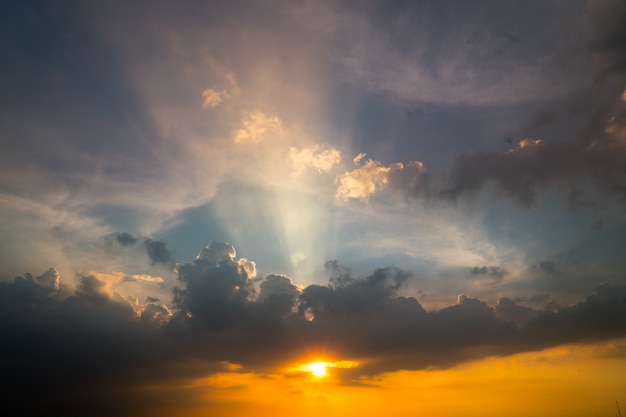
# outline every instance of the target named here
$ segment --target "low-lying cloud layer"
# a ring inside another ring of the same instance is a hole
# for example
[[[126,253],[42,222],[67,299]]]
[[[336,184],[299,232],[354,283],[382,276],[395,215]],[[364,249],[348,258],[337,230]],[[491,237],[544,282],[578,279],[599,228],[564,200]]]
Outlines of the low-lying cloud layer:
[[[255,262],[237,257],[233,245],[214,242],[202,250],[192,262],[176,266],[179,281],[170,307],[149,296],[144,304],[132,296],[124,297],[111,289],[111,278],[99,273],[83,275],[74,293],[68,293],[54,268],[37,277],[27,274],[11,283],[0,283],[0,327],[5,341],[2,346],[3,391],[17,402],[23,401],[27,409],[38,412],[48,409],[71,412],[80,409],[82,401],[102,404],[101,415],[128,409],[134,402],[145,401],[139,392],[149,386],[181,384],[186,378],[196,378],[225,370],[223,363],[239,364],[247,371],[271,373],[313,354],[323,354],[341,360],[359,361],[360,366],[341,370],[345,383],[355,383],[362,376],[404,369],[446,368],[467,360],[531,350],[564,344],[626,336],[626,286],[604,284],[580,303],[565,308],[537,310],[503,297],[493,306],[464,294],[459,296],[456,304],[434,311],[426,311],[415,298],[402,295],[402,286],[413,278],[411,272],[391,267],[378,269],[370,275],[357,278],[335,261],[326,263],[331,275],[328,285],[310,285],[303,288],[284,275],[256,276]],[[497,267],[475,267],[471,273],[497,275],[504,273]],[[36,392],[37,402],[27,402]]]

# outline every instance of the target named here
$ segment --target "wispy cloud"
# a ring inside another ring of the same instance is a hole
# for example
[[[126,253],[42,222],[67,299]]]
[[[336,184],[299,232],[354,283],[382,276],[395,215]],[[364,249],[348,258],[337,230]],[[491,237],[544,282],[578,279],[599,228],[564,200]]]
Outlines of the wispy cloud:
[[[322,145],[314,145],[309,147],[299,148],[292,147],[289,151],[289,156],[291,157],[294,168],[293,169],[293,176],[299,176],[305,172],[308,168],[312,168],[320,172],[328,172],[341,161],[341,154],[339,150],[332,148],[329,149]]]
[[[279,117],[268,115],[260,111],[254,111],[249,114],[247,119],[243,120],[242,127],[236,130],[233,135],[233,140],[237,143],[256,143],[265,140],[271,140],[271,135],[282,135],[283,131],[282,122]]]

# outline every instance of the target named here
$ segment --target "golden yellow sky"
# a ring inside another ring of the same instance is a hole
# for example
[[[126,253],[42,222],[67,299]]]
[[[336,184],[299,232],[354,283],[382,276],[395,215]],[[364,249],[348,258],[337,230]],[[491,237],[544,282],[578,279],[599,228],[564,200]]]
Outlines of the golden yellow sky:
[[[175,410],[186,417],[215,416],[243,417],[284,416],[419,416],[439,417],[456,416],[510,416],[514,417],[543,416],[593,417],[617,415],[616,400],[626,405],[626,361],[624,357],[626,338],[597,344],[563,346],[538,352],[522,353],[504,357],[495,357],[463,364],[449,369],[393,372],[352,383],[341,382],[338,377],[339,368],[329,368],[327,377],[318,378],[308,373],[291,370],[269,374],[238,372],[219,373],[179,388],[187,408],[173,400],[170,406],[149,411],[151,416],[167,416]],[[162,387],[163,393],[172,394],[172,387]]]

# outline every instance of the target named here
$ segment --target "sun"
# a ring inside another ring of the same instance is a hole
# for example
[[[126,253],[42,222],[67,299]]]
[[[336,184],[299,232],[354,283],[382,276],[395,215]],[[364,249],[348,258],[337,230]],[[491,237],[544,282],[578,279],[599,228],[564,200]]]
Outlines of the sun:
[[[329,369],[332,368],[344,369],[357,367],[361,363],[351,360],[333,361],[329,361],[317,360],[319,361],[301,363],[286,369],[287,372],[300,372],[309,373],[313,379],[321,379],[330,376]]]
[[[308,367],[313,376],[319,378],[325,377],[327,374],[327,364],[323,362],[314,362],[308,365]]]

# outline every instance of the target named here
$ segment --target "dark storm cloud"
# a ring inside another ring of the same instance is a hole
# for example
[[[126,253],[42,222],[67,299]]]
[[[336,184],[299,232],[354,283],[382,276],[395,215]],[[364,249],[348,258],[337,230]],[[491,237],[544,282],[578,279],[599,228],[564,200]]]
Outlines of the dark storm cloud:
[[[26,275],[24,279],[18,276],[12,284],[0,283],[0,324],[3,341],[0,348],[0,366],[3,371],[1,386],[5,398],[11,398],[11,404],[6,406],[27,415],[110,415],[131,406],[132,401],[126,403],[123,393],[131,385],[125,380],[141,369],[155,369],[164,365],[161,361],[171,344],[159,327],[139,323],[136,313],[129,303],[108,293],[104,282],[93,276],[84,276],[75,294],[68,296],[50,285]]]
[[[219,243],[215,242],[203,249],[191,263],[179,265],[177,269],[178,279],[184,285],[174,289],[174,307],[179,311],[178,318],[186,324],[192,327],[212,331],[220,331],[245,326],[256,317],[250,307],[250,301],[255,294],[251,278],[254,265],[244,260],[235,261],[234,257],[236,253],[234,247],[226,243]]]
[[[624,24],[626,21],[626,4],[617,0],[594,0],[589,2],[590,14],[594,28],[597,34],[595,39],[591,42],[591,49],[603,59],[603,69],[608,72],[623,72],[626,68],[626,27]]]
[[[174,259],[173,255],[167,248],[165,242],[147,239],[143,242],[145,242],[147,252],[152,265],[159,263],[168,265],[173,263]]]
[[[588,12],[584,21],[570,23],[572,31],[577,33],[576,42],[581,46],[568,49],[566,54],[561,54],[561,72],[566,72],[572,61],[572,54],[585,61],[593,62],[594,77],[591,83],[581,85],[579,89],[561,100],[538,110],[525,129],[526,135],[536,129],[569,119],[574,123],[578,120],[584,120],[582,133],[585,140],[592,140],[602,133],[604,123],[612,114],[624,87],[626,60],[626,51],[624,47],[626,40],[626,8],[623,2],[611,0],[592,0],[587,3]],[[581,27],[585,27],[585,34],[578,32]]]
[[[496,184],[499,190],[516,201],[526,205],[534,204],[538,187],[549,185],[556,185],[590,177],[606,189],[614,191],[621,197],[626,197],[626,166],[622,163],[626,155],[626,145],[615,140],[606,139],[590,143],[557,141],[547,142],[523,140],[518,147],[506,153],[488,152],[475,152],[463,154],[455,160],[450,175],[450,186],[446,193],[455,199],[459,196],[478,192],[490,181]]]
[[[525,145],[503,154],[492,152],[475,152],[462,155],[454,163],[451,174],[451,191],[454,196],[479,190],[488,181],[492,181],[506,194],[518,201],[528,205],[534,202],[536,189],[540,186],[578,179],[585,176],[595,179],[598,184],[616,192],[622,197],[626,196],[626,166],[622,163],[626,155],[626,149],[623,138],[626,133],[626,108],[624,104],[623,93],[626,86],[626,29],[626,7],[622,1],[590,1],[589,9],[590,38],[587,45],[587,52],[593,56],[596,74],[592,83],[566,98],[555,106],[541,109],[525,130],[527,135],[537,128],[550,125],[570,117],[573,121],[582,120],[579,139],[575,141],[555,141],[536,143],[526,140]],[[598,203],[585,200],[581,191],[575,186],[568,197],[571,208],[593,207]]]
[[[595,78],[591,83],[555,106],[542,108],[526,130],[526,135],[540,127],[549,125],[568,117],[572,118],[569,122],[584,121],[580,127],[578,140],[565,141],[521,142],[519,147],[504,154],[492,152],[475,152],[462,155],[454,162],[451,174],[451,188],[453,196],[477,191],[488,181],[493,181],[504,193],[525,204],[533,204],[537,187],[562,181],[570,181],[586,176],[622,197],[626,196],[626,166],[623,162],[626,157],[626,147],[623,140],[626,135],[626,107],[623,95],[626,84],[626,29],[626,7],[622,1],[590,1],[588,18],[590,30],[586,53],[590,53],[595,66]],[[597,203],[583,199],[582,191],[574,187],[569,196],[569,203],[573,208],[592,207]]]
[[[584,340],[599,340],[623,336],[626,332],[626,286],[618,285],[603,284],[596,288],[595,294],[588,296],[584,301],[572,306],[564,308],[557,312],[544,312],[538,317],[530,321],[523,330],[524,341],[534,347],[546,344],[551,345]]]
[[[462,197],[471,197],[479,192],[489,184],[494,184],[498,192],[525,206],[531,206],[535,204],[538,191],[549,186],[569,186],[572,190],[567,198],[571,209],[599,207],[598,202],[585,200],[583,191],[577,186],[585,184],[585,180],[590,179],[603,190],[616,195],[622,199],[626,198],[626,166],[623,162],[626,158],[626,111],[623,114],[607,119],[602,134],[592,141],[567,141],[522,139],[516,148],[503,153],[494,151],[479,151],[463,153],[454,160],[449,174],[436,177],[421,168],[417,171],[401,170],[389,174],[387,189],[406,193],[409,197],[430,200],[456,201]],[[626,103],[621,102],[620,106],[626,110]]]
[[[395,296],[402,283],[412,276],[407,272],[396,268],[377,269],[374,274],[363,279],[357,279],[351,276],[349,271],[339,266],[335,260],[326,264],[332,270],[329,286],[311,285],[304,289],[300,297],[299,310],[302,314],[309,311],[314,315],[323,314],[348,314],[348,315],[365,313],[370,309],[375,309],[382,302]]]
[[[488,276],[493,278],[497,281],[501,281],[503,278],[509,274],[505,269],[495,266],[476,266],[470,269],[471,274],[477,276]]]
[[[122,246],[132,246],[136,243],[138,239],[134,237],[130,234],[126,232],[120,233],[121,232],[117,232],[112,235],[112,237],[115,241],[116,242]]]
[[[496,151],[468,151],[455,158],[449,173],[437,176],[423,168],[413,171],[405,169],[389,175],[388,189],[406,192],[410,197],[456,200],[461,197],[474,195],[491,183],[504,195],[519,203],[529,206],[535,204],[537,192],[547,186],[561,186],[572,187],[568,199],[571,209],[598,207],[598,202],[586,199],[581,187],[586,179],[591,179],[601,188],[622,198],[626,197],[626,143],[626,102],[624,95],[626,83],[626,7],[622,1],[589,1],[589,12],[585,17],[585,29],[579,34],[581,22],[571,23],[576,45],[569,45],[574,49],[563,54],[563,62],[558,64],[560,73],[567,74],[573,54],[582,62],[594,62],[590,70],[591,76],[577,90],[564,95],[538,110],[522,131],[518,146],[504,153]],[[562,136],[555,138],[538,130],[558,123],[575,126],[566,141]]]
[[[499,299],[494,307],[495,312],[497,317],[502,320],[514,323],[519,326],[523,326],[529,321],[539,316],[542,310],[537,310],[521,305],[509,298],[504,297]]]
[[[303,359],[302,354],[326,352],[340,359],[361,361],[360,367],[338,370],[346,383],[362,376],[397,370],[445,367],[486,356],[540,349],[561,344],[626,336],[626,286],[603,285],[584,301],[567,308],[536,310],[504,297],[494,306],[463,294],[454,305],[427,312],[414,297],[401,296],[402,285],[412,278],[409,272],[393,267],[379,269],[359,278],[333,260],[327,264],[330,271],[329,285],[296,286],[286,275],[271,275],[256,280],[255,262],[237,258],[233,245],[215,242],[202,250],[192,262],[177,266],[179,285],[174,291],[174,302],[170,308],[149,297],[144,305],[131,296],[125,298],[111,290],[111,283],[96,275],[81,276],[76,291],[68,295],[58,283],[58,274],[52,269],[39,276],[17,277],[13,283],[0,283],[0,328],[4,341],[0,346],[3,391],[26,412],[83,414],[87,406],[91,415],[129,415],[131,409],[150,409],[153,400],[141,387],[177,386],[186,380],[225,370],[221,361],[243,364],[244,369],[271,373],[279,367]],[[35,392],[38,401],[28,401]]]

